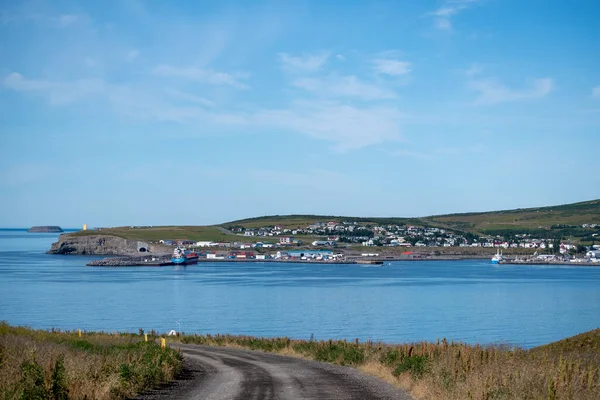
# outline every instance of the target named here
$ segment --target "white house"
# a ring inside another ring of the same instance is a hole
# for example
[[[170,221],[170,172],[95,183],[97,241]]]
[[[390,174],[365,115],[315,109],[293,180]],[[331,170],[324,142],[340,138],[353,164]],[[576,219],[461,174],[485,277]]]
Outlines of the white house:
[[[586,253],[586,257],[593,259],[600,259],[600,250],[591,250]]]

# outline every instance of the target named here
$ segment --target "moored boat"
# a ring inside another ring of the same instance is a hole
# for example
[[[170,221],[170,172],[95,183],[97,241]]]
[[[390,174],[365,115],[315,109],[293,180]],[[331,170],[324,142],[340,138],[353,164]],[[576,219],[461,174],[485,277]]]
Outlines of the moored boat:
[[[493,264],[497,264],[503,261],[503,257],[501,252],[498,248],[497,254],[492,257],[491,261]]]
[[[175,249],[171,258],[171,261],[175,264],[190,264],[197,263],[199,256],[196,252],[190,251],[186,251],[178,247]]]

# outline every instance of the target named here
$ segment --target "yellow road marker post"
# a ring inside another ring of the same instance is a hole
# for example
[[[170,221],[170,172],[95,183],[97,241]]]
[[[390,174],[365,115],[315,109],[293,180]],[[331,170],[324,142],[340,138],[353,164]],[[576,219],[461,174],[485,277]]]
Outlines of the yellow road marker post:
[[[78,336],[81,337],[82,337],[81,329],[78,329]]]
[[[145,342],[148,342],[148,337],[147,333],[144,334],[145,340]]]
[[[164,349],[166,348],[166,340],[165,338],[161,338],[161,348]]]

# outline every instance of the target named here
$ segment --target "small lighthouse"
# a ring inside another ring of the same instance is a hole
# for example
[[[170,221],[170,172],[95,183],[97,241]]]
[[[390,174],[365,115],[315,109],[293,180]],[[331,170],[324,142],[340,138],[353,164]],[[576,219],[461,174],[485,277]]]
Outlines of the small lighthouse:
[[[86,231],[87,229],[87,224],[84,223],[83,226],[83,230]]]

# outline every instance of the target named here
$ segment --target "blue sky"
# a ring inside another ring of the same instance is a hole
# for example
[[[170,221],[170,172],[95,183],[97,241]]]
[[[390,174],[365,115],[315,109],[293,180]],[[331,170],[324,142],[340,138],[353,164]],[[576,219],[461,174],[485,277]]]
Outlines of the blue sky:
[[[292,1],[4,1],[0,5],[0,226],[12,227],[42,224],[109,226],[120,225],[207,224],[260,215],[300,213],[364,216],[412,216],[559,204],[600,198],[600,2],[593,0],[568,1],[548,0]]]

